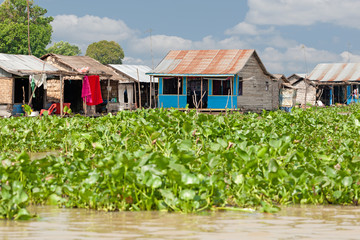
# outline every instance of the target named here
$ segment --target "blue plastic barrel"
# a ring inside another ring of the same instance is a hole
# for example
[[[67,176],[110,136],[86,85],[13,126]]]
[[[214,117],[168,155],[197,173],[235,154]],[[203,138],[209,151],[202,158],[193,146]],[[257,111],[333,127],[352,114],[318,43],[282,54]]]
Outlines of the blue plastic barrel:
[[[18,114],[25,113],[22,107],[22,104],[15,104],[13,105],[13,109],[12,113],[14,114]]]

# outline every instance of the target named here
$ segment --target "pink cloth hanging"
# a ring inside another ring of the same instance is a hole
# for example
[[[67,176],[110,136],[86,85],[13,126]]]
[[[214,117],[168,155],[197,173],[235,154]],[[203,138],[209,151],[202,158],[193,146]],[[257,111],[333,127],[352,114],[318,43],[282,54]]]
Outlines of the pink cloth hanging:
[[[89,78],[88,76],[84,76],[83,81],[82,90],[82,94],[81,96],[84,100],[84,102],[86,97],[86,103],[92,103],[91,92],[90,84],[89,82]]]
[[[91,102],[87,102],[87,105],[97,105],[103,103],[103,101],[101,93],[100,79],[98,75],[92,75],[87,79],[89,79],[89,83],[91,92]]]

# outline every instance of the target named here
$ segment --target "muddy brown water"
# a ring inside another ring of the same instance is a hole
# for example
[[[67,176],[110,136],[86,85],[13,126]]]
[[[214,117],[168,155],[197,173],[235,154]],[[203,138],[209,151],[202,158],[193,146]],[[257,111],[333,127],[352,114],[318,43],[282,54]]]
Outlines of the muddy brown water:
[[[308,206],[283,207],[279,213],[275,214],[234,212],[207,212],[199,214],[190,214],[155,212],[113,212],[109,213],[82,209],[66,209],[46,206],[28,208],[32,213],[36,212],[41,218],[29,221],[0,221],[0,239],[22,239],[26,240],[45,239],[55,240],[60,239],[92,240],[97,239],[182,239],[196,240],[201,239],[213,240],[222,239],[226,240],[239,239],[248,239],[252,240],[267,239],[360,239],[360,207]]]

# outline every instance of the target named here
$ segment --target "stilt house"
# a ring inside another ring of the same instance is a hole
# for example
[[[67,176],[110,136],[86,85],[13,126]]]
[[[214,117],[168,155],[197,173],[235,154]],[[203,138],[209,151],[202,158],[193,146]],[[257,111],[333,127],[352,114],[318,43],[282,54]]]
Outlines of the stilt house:
[[[318,64],[310,74],[308,78],[317,88],[317,97],[322,103],[326,105],[339,104],[348,104],[359,101],[360,75],[360,63],[330,63],[328,64]]]
[[[267,71],[255,50],[244,50],[237,49],[233,50],[186,50],[170,51],[155,69],[147,74],[159,79],[159,83],[158,106],[166,108],[184,108],[186,107],[200,109],[232,109],[253,110],[255,111],[264,109],[269,110],[277,109],[279,105],[279,86],[274,76]]]
[[[49,64],[34,56],[28,55],[22,55],[6,54],[0,53],[0,110],[11,112],[14,114],[22,112],[22,105],[29,102],[30,97],[32,94],[31,84],[29,78],[30,75],[45,74],[48,78],[52,78],[61,74],[61,71],[57,68]],[[32,98],[32,103],[33,109],[38,111],[45,107],[47,99],[46,98],[46,90],[43,85],[38,88],[36,88]]]
[[[121,90],[121,84],[127,84],[127,81],[116,73],[112,68],[104,65],[92,58],[87,56],[66,56],[55,54],[47,54],[41,57],[41,59],[54,66],[64,71],[72,73],[78,73],[76,76],[64,76],[63,87],[63,97],[65,103],[71,103],[71,108],[73,112],[82,112],[83,106],[83,99],[81,98],[82,82],[85,73],[80,73],[77,71],[83,68],[88,68],[87,75],[99,75],[100,77],[101,92],[104,104],[96,106],[96,112],[102,112],[109,111],[107,108],[107,104],[111,102],[116,104],[115,108],[112,106],[110,110],[119,110],[120,104],[118,101],[124,93]],[[48,87],[48,92],[47,96],[49,101],[58,102],[61,97],[60,94],[61,85],[59,80],[55,79],[49,80]],[[129,94],[129,101],[133,103],[132,95]]]

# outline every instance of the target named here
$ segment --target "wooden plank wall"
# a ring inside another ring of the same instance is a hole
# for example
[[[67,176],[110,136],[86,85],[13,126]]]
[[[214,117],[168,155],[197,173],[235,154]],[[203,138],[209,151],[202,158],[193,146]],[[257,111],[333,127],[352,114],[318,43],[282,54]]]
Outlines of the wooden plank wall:
[[[297,84],[293,86],[297,88],[297,92],[296,103],[297,104],[305,105],[305,96],[306,90],[305,85],[305,81],[301,81]],[[315,105],[316,99],[316,88],[310,85],[308,85],[307,92],[306,101],[308,104]]]
[[[271,80],[269,76],[265,75],[256,58],[252,56],[247,63],[243,69],[240,73],[239,76],[243,78],[243,95],[238,97],[237,104],[239,108],[245,111],[258,111],[263,109],[268,110],[273,110],[278,108],[279,102],[279,86],[278,81]],[[269,85],[268,90],[266,90],[266,81]]]

